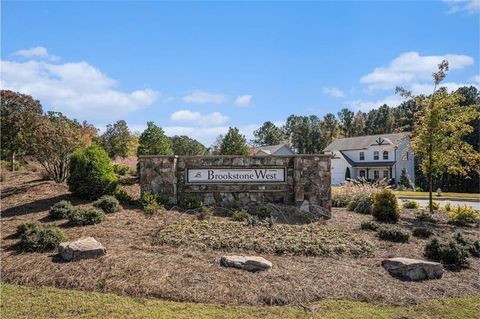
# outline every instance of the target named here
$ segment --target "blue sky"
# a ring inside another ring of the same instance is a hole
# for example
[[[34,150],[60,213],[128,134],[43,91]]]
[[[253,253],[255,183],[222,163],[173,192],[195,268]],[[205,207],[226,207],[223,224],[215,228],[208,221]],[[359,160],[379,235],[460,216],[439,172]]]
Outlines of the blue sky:
[[[445,81],[450,90],[465,84],[479,86],[479,16],[480,0],[398,1],[290,2],[131,2],[2,2],[1,31],[2,87],[30,94],[41,101],[45,110],[57,110],[80,120],[85,119],[101,128],[119,119],[125,119],[133,130],[142,130],[148,121],[154,121],[169,134],[187,134],[209,145],[230,126],[237,126],[250,139],[253,131],[266,120],[282,123],[289,114],[322,116],[329,112],[336,113],[343,107],[366,111],[385,102],[393,107],[402,101],[393,91],[398,84],[421,94],[431,91],[430,76],[438,62],[447,56],[452,70]]]

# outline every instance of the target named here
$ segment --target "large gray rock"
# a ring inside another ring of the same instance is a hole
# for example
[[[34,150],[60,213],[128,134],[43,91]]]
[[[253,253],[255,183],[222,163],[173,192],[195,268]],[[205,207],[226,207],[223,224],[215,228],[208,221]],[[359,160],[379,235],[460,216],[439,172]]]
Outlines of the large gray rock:
[[[249,271],[254,272],[267,270],[272,268],[272,263],[262,257],[252,256],[222,256],[220,260],[221,265],[225,267],[231,267]]]
[[[60,244],[59,249],[59,253],[62,258],[67,261],[77,260],[82,259],[90,259],[100,257],[106,253],[106,248],[99,242],[92,237],[84,237],[77,240],[68,242],[64,242]]]
[[[444,270],[442,264],[434,262],[413,259],[407,258],[390,258],[382,261],[382,265],[392,276],[397,277],[404,280],[415,281],[419,281],[429,279],[437,279],[442,277]]]

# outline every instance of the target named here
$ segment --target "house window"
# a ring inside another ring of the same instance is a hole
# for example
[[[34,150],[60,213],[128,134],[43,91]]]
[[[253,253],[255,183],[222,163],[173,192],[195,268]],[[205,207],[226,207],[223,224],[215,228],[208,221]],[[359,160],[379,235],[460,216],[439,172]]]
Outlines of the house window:
[[[383,173],[383,178],[389,178],[389,170],[384,170]]]
[[[374,160],[379,160],[379,152],[378,151],[374,151]]]
[[[361,160],[365,160],[365,156],[364,152],[360,152],[359,155],[359,159]]]
[[[374,170],[374,179],[378,179],[379,177],[379,171],[378,170]]]
[[[366,170],[360,170],[359,173],[360,177],[365,178],[365,174],[366,176],[365,171]]]
[[[406,160],[409,160],[409,154],[410,153],[406,152]]]
[[[389,155],[388,151],[383,151],[383,160],[388,160],[389,156]]]

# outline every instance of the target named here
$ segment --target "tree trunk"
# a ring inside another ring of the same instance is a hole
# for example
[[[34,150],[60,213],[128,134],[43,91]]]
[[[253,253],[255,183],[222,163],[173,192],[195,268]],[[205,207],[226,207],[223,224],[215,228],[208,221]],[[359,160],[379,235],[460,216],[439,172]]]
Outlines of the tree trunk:
[[[433,200],[432,196],[433,188],[432,166],[433,159],[432,157],[433,147],[432,142],[430,142],[429,149],[429,172],[428,176],[429,190],[429,208],[430,214],[433,214]]]
[[[16,169],[14,168],[15,158],[15,152],[13,151],[12,150],[11,155],[10,162],[11,166],[10,168],[12,172]]]

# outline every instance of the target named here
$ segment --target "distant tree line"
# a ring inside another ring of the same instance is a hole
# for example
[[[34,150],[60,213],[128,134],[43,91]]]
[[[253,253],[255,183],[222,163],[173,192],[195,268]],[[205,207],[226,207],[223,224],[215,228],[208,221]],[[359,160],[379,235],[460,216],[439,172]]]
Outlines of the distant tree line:
[[[253,140],[249,141],[235,127],[231,127],[225,135],[220,135],[212,146],[208,148],[196,140],[184,135],[168,137],[162,129],[153,122],[148,122],[145,130],[141,133],[131,132],[124,119],[108,125],[101,136],[93,125],[85,121],[81,123],[70,119],[58,112],[44,112],[40,102],[27,95],[2,89],[1,94],[1,159],[13,163],[16,158],[32,157],[42,164],[54,180],[65,181],[69,155],[78,148],[88,146],[93,143],[103,148],[111,158],[144,155],[203,155],[212,154],[235,155],[249,155],[252,147],[287,143],[298,153],[310,154],[321,153],[327,145],[337,138],[414,131],[419,120],[418,115],[423,105],[412,97],[394,108],[385,104],[367,112],[359,111],[355,112],[347,108],[343,108],[336,114],[328,113],[322,118],[315,115],[301,116],[292,114],[286,120],[285,124],[280,126],[268,121],[255,130]],[[465,177],[452,172],[445,172],[435,177],[433,184],[445,191],[480,192],[479,169],[474,169]],[[480,111],[480,93],[474,86],[460,88],[454,92],[460,113],[473,105]],[[478,116],[468,123],[473,128],[461,138],[478,153],[480,148],[480,120]],[[422,158],[416,158],[416,185],[426,190],[428,182],[421,169]]]

